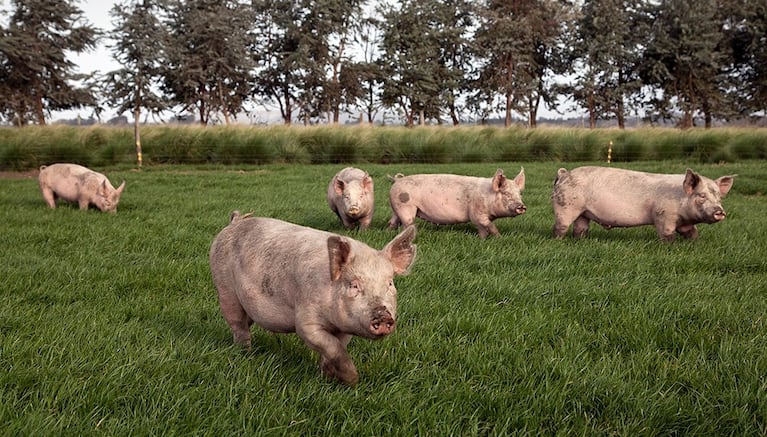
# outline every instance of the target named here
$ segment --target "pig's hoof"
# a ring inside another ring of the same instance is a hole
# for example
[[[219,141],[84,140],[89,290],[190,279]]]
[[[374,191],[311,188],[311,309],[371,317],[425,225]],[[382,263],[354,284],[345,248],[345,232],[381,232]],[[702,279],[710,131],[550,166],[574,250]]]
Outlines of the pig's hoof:
[[[349,361],[344,362],[340,360],[331,360],[321,359],[321,372],[327,377],[331,379],[335,379],[348,386],[352,386],[356,385],[359,379],[357,371],[353,364]]]

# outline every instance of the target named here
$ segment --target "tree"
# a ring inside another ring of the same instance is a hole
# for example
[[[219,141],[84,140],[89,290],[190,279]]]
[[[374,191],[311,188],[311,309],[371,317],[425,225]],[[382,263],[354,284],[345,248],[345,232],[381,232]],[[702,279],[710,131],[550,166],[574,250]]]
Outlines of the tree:
[[[540,101],[553,102],[552,85],[546,84],[547,76],[551,73],[557,40],[560,36],[567,7],[555,0],[488,0],[486,5],[479,9],[479,23],[475,38],[477,50],[478,76],[474,82],[476,93],[472,98],[475,107],[483,102],[493,102],[497,94],[503,96],[502,109],[505,114],[505,125],[510,127],[513,110],[527,115],[529,127],[535,127]]]
[[[641,68],[643,83],[650,86],[660,94],[660,98],[653,101],[655,116],[667,116],[673,108],[683,112],[679,124],[683,129],[694,126],[694,116],[700,112],[704,112],[706,127],[711,127],[712,112],[724,110],[723,92],[718,88],[723,81],[722,72],[727,56],[718,48],[722,47],[723,35],[720,22],[717,18],[717,0],[674,0],[657,3],[648,3],[647,20],[652,23]]]
[[[302,24],[304,38],[302,43],[311,47],[309,61],[315,66],[311,70],[316,74],[319,100],[318,106],[325,109],[329,115],[327,119],[335,124],[339,123],[340,108],[348,92],[355,92],[354,84],[341,80],[342,71],[351,65],[350,46],[353,36],[362,25],[362,6],[365,0],[315,0],[307,2],[308,13]]]
[[[729,51],[731,60],[726,69],[727,80],[725,86],[726,92],[732,105],[733,111],[740,116],[750,116],[763,117],[767,112],[767,45],[764,40],[767,30],[767,3],[744,0],[733,0],[721,3],[722,24],[724,36],[723,46]]]
[[[571,44],[572,52],[569,73],[575,76],[575,81],[566,89],[577,103],[586,109],[589,115],[589,126],[595,128],[597,119],[616,117],[620,129],[625,128],[625,103],[628,96],[637,94],[641,84],[638,77],[637,70],[641,56],[638,36],[646,33],[635,15],[639,12],[631,7],[635,3],[624,0],[586,0],[575,30],[575,37]]]
[[[253,51],[253,59],[257,63],[258,71],[256,75],[254,93],[263,97],[265,104],[277,104],[284,123],[288,125],[292,123],[293,111],[298,108],[298,96],[303,69],[302,60],[298,52],[301,38],[300,20],[301,12],[292,0],[254,0],[256,15],[256,32],[259,36],[257,47]]]
[[[225,123],[229,125],[231,115],[241,111],[252,89],[252,72],[254,65],[249,49],[255,45],[251,28],[255,18],[251,5],[233,0],[171,0],[167,9],[166,27],[170,30],[163,54],[161,74],[163,78],[161,88],[172,102],[180,106],[182,111],[196,110],[201,125],[208,125],[211,115],[221,112]]]
[[[112,53],[122,68],[106,73],[104,80],[108,105],[116,108],[118,115],[127,111],[134,112],[134,136],[138,167],[142,166],[142,151],[140,137],[140,121],[142,107],[153,114],[158,114],[168,107],[163,98],[154,91],[159,84],[160,70],[159,60],[162,56],[166,35],[156,14],[159,12],[158,5],[150,0],[144,0],[140,3],[129,0],[115,5],[109,14],[116,20],[115,29],[110,33],[113,40]]]
[[[382,70],[383,88],[382,100],[385,105],[400,108],[405,116],[407,125],[413,125],[417,116],[422,124],[428,118],[441,122],[441,114],[446,107],[455,125],[459,122],[456,107],[459,95],[462,91],[465,83],[464,79],[469,63],[469,55],[466,49],[467,29],[471,24],[467,3],[461,1],[409,0],[397,5],[389,5],[380,9],[383,18],[382,25],[381,55],[378,61]]]
[[[95,104],[92,93],[86,88],[76,86],[75,82],[87,77],[74,72],[75,65],[67,58],[67,53],[80,53],[94,48],[98,35],[98,30],[86,22],[80,9],[75,6],[73,1],[51,0],[11,0],[12,11],[6,27],[0,27],[0,110],[17,125],[25,125],[32,117],[40,125],[46,124],[46,113],[56,110],[66,110]]]
[[[382,106],[380,99],[381,87],[383,76],[380,66],[377,62],[378,53],[377,48],[381,41],[379,29],[380,23],[372,17],[367,17],[361,24],[359,31],[355,35],[355,42],[361,50],[361,60],[345,64],[342,68],[339,76],[342,92],[342,103],[348,109],[361,107],[360,122],[365,115],[368,123],[372,124],[378,112]]]

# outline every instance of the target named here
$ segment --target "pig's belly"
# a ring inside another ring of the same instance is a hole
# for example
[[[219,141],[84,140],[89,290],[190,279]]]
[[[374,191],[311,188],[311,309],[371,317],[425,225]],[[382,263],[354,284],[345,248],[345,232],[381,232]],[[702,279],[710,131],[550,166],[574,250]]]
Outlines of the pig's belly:
[[[253,320],[255,324],[268,331],[276,333],[288,333],[295,332],[295,317],[294,310],[284,305],[280,305],[265,299],[256,299],[254,300],[245,298],[242,303],[245,310],[249,317]]]
[[[641,211],[619,210],[590,209],[581,214],[585,217],[607,228],[614,227],[628,227],[652,224],[652,222],[646,213]]]
[[[454,224],[465,223],[469,221],[468,215],[458,214],[448,212],[434,211],[429,210],[425,211],[419,208],[419,209],[416,215],[420,218],[429,222],[437,224]]]

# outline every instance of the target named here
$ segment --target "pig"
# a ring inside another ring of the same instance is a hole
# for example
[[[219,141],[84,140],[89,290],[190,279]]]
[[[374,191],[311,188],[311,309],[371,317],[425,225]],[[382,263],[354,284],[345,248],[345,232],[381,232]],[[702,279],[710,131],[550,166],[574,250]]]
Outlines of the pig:
[[[347,229],[351,229],[358,225],[360,230],[368,229],[373,218],[374,206],[374,189],[372,177],[366,172],[357,168],[347,167],[338,172],[329,183],[327,191],[327,199],[330,209],[336,214]]]
[[[614,168],[588,166],[576,168],[570,171],[560,168],[556,177],[551,198],[555,217],[553,233],[559,240],[566,235],[569,227],[573,223],[573,236],[577,238],[588,236],[589,224],[592,220],[606,228],[654,225],[658,235],[663,241],[673,241],[676,233],[693,240],[698,237],[697,223],[716,223],[725,219],[726,215],[720,200],[729,192],[733,184],[735,175],[723,176],[715,180],[702,176],[688,168],[685,174],[658,174]]]
[[[104,175],[77,164],[63,163],[58,163],[47,166],[41,166],[38,179],[40,188],[45,201],[50,208],[55,209],[58,198],[71,202],[78,202],[80,210],[87,210],[91,203],[103,212],[115,213],[125,186],[125,180],[116,190]]]
[[[236,210],[230,217],[230,224],[215,237],[210,250],[210,263],[213,281],[217,289],[221,312],[232,331],[234,342],[250,348],[251,339],[250,326],[254,323],[272,333],[296,333],[307,346],[320,354],[320,369],[326,376],[351,386],[358,382],[358,374],[346,348],[352,336],[381,340],[395,329],[397,314],[397,292],[393,280],[394,276],[408,274],[416,255],[415,226],[407,227],[379,251],[354,239],[270,218],[241,216]]]
[[[390,192],[390,204],[393,214],[388,224],[389,229],[395,229],[402,225],[411,225],[417,217],[436,224],[454,224],[472,222],[478,229],[479,237],[484,239],[489,235],[498,236],[499,232],[493,222],[496,218],[517,216],[525,213],[526,207],[522,200],[521,195],[525,185],[524,167],[512,181],[505,177],[502,169],[498,169],[492,178],[486,178],[447,174],[421,174],[395,177]]]

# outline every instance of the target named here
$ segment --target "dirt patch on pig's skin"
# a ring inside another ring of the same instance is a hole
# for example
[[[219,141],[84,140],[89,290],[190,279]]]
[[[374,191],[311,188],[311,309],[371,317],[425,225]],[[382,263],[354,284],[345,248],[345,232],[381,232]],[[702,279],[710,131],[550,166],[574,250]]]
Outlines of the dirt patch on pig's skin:
[[[402,193],[400,193],[398,198],[401,203],[406,203],[408,202],[410,197],[409,194],[410,193],[404,192]]]

